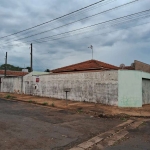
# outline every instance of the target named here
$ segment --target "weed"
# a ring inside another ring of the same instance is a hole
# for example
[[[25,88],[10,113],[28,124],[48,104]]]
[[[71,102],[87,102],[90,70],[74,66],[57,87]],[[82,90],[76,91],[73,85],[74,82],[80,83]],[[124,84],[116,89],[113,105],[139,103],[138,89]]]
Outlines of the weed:
[[[54,102],[50,105],[53,107],[55,107]]]
[[[5,98],[10,99],[11,97],[11,95],[6,95]]]
[[[43,102],[45,103],[42,103],[42,105],[46,105],[45,106],[49,104],[47,102]]]
[[[30,103],[34,103],[35,105],[36,101],[31,100],[27,101]]]
[[[27,102],[31,103],[34,101],[30,100]]]
[[[125,121],[127,121],[127,118],[122,117],[121,119],[120,117],[120,120]]]
[[[84,108],[80,107],[78,108],[77,109],[78,114],[79,113],[83,112],[82,108],[83,109]]]

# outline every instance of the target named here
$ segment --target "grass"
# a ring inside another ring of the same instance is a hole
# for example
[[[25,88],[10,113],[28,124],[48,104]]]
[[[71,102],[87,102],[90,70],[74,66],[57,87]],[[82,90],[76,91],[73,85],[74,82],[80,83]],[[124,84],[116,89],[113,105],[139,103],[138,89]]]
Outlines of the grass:
[[[129,120],[128,119],[124,117],[121,117],[120,120],[125,121]]]
[[[48,104],[49,103],[45,102],[41,104],[47,106]]]
[[[77,109],[78,114],[79,113],[83,112],[82,108],[83,109],[84,108],[80,107],[78,108]]]
[[[32,100],[27,101],[30,103],[32,103]]]
[[[10,99],[11,98],[11,94],[10,96],[9,94],[5,96],[5,98]]]
[[[30,100],[27,102],[32,103],[36,103],[36,101]]]
[[[3,98],[10,99],[15,99],[16,97],[9,94],[7,95]]]

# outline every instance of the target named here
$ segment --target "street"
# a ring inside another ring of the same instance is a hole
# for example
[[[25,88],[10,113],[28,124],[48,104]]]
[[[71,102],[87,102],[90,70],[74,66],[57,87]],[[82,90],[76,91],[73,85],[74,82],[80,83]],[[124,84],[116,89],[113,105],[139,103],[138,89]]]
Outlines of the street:
[[[118,142],[113,146],[106,148],[104,149],[107,150],[150,150],[150,121],[146,122],[145,122],[140,126],[136,129],[131,130],[127,130],[129,131],[129,133],[124,139],[119,142]]]
[[[65,150],[75,146],[95,136],[100,133],[102,133],[116,126],[122,122],[122,120],[118,119],[99,118],[95,118],[91,116],[82,114],[75,112],[71,112],[54,108],[50,108],[33,104],[15,101],[12,101],[0,99],[0,149],[5,150],[51,150],[49,149],[56,150]]]

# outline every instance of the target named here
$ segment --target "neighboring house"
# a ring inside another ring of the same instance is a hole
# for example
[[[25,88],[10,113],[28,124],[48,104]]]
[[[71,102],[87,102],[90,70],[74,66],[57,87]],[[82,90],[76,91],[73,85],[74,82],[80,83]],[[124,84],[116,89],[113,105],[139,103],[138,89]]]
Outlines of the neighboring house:
[[[14,71],[6,70],[6,78],[5,75],[5,70],[0,70],[0,91],[3,92],[15,92],[20,93],[22,91],[23,85],[23,76],[27,75],[28,73],[29,72],[18,71]]]
[[[96,60],[89,60],[87,61],[86,61],[79,63],[71,65],[56,69],[52,70],[51,69],[51,73],[65,73],[74,72],[72,73],[79,72],[86,72],[95,71],[99,71],[114,70],[118,70],[119,68],[119,67],[106,63]]]
[[[6,76],[9,77],[17,77],[24,76],[28,74],[28,72],[16,71],[7,70],[6,72]],[[5,70],[0,70],[0,77],[4,77],[5,75]]]
[[[126,66],[123,64],[120,65],[120,69],[127,70],[137,70],[150,73],[150,65],[139,61],[138,60],[134,60],[134,63],[131,64],[131,66]]]

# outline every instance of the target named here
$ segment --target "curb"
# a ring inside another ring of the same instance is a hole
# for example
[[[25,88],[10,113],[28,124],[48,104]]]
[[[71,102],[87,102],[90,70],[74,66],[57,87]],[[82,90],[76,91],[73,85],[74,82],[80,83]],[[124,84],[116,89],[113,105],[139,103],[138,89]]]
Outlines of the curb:
[[[143,122],[148,121],[150,121],[150,119],[140,119],[136,120],[132,119],[132,121],[130,118],[129,120],[113,128],[113,129],[98,135],[78,145],[77,146],[70,149],[68,150],[93,150],[95,149],[94,146],[99,149],[103,149],[104,147],[111,146],[118,141],[125,137],[129,132],[124,129],[128,129],[126,128],[130,129],[134,129],[140,126]]]

